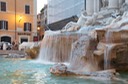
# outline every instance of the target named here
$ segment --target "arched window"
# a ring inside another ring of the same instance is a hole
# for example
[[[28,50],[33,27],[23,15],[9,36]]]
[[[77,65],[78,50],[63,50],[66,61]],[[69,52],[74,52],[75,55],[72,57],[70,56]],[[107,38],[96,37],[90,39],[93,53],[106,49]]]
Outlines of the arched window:
[[[8,21],[2,20],[0,20],[0,29],[3,30],[8,30]]]
[[[31,23],[27,23],[29,22],[25,23],[24,24],[24,31],[29,31],[30,33],[31,29],[31,25],[32,27]]]

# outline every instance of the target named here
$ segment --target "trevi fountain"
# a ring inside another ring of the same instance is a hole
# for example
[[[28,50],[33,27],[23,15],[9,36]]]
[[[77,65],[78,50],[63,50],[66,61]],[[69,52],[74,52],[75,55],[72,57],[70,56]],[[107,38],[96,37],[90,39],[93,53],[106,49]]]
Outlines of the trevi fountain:
[[[62,29],[57,31],[53,31],[49,30],[45,32],[45,35],[41,43],[41,45],[39,55],[36,61],[28,60],[19,60],[21,61],[7,59],[3,60],[1,60],[5,58],[1,58],[0,68],[1,72],[0,81],[1,84],[10,84],[10,80],[12,84],[66,84],[64,83],[71,84],[124,84],[128,84],[128,56],[127,58],[128,52],[128,0],[86,0],[86,10],[83,10],[77,22],[70,22],[65,25]]]

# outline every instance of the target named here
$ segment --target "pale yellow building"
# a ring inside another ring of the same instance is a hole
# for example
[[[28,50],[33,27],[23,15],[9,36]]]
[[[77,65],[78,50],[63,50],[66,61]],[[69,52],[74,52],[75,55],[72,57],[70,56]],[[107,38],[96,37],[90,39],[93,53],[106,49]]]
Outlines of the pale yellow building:
[[[4,41],[5,42],[9,42],[11,43],[13,41],[17,41],[15,42],[21,43],[25,41],[31,42],[29,41],[35,41],[37,37],[37,13],[36,15],[37,11],[37,0],[0,0],[0,42]]]

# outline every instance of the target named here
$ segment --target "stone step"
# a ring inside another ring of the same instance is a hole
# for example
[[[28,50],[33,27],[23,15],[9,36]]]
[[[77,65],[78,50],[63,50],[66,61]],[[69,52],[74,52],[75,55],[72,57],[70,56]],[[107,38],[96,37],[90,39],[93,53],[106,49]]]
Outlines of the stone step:
[[[20,54],[24,55],[26,53],[24,51],[12,50],[0,50],[0,55],[7,55],[11,53]]]

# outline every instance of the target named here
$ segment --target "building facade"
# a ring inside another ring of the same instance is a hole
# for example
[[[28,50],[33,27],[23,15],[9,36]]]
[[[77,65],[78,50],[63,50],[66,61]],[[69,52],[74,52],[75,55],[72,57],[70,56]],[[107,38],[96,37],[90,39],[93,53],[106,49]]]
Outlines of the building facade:
[[[85,9],[85,5],[86,1],[85,3],[86,0],[48,0],[48,4],[47,15],[47,24],[51,24],[56,22],[59,21],[63,20],[64,19],[69,18],[73,16],[77,16],[75,15],[79,16],[81,12],[81,11]]]
[[[30,42],[30,41],[34,41],[37,36],[37,13],[36,15],[37,11],[37,1],[35,0],[0,0],[0,42],[5,41],[3,42],[8,42],[12,43],[10,42],[15,41],[18,43],[21,43],[25,41]]]
[[[44,36],[44,28],[41,24],[42,20],[41,19],[41,14],[40,12],[37,16],[37,29],[38,41],[42,40]]]
[[[47,30],[47,24],[46,26],[47,22],[47,5],[45,5],[40,11],[40,12],[37,16],[37,28],[38,40],[42,40],[43,39],[45,30]]]
[[[45,5],[41,10],[40,12],[41,16],[41,25],[42,27],[46,26],[47,22],[47,5]]]

